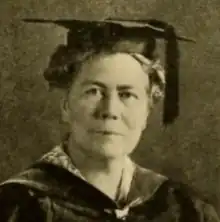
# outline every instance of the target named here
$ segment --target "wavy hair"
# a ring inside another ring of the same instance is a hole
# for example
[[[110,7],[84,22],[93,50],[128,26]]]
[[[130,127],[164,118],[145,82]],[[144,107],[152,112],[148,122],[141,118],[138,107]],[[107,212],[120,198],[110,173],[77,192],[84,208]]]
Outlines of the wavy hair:
[[[128,53],[142,65],[143,69],[149,77],[150,85],[150,92],[153,99],[153,102],[157,102],[164,95],[165,81],[165,72],[158,59],[153,55],[149,56],[149,48],[146,54],[146,45],[142,42],[138,41],[126,40],[118,41],[111,45],[109,44],[97,49],[96,47],[88,47],[80,50],[77,48],[70,47],[67,45],[59,45],[55,50],[50,59],[49,64],[44,73],[44,77],[48,83],[51,89],[56,88],[67,90],[69,89],[80,70],[83,64],[89,59],[101,54],[105,54],[124,53]],[[155,49],[151,48],[152,52]]]

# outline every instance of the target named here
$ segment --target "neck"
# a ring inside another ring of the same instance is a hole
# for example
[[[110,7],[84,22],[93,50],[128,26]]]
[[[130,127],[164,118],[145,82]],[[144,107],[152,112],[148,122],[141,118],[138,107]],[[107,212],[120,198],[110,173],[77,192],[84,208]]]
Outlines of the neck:
[[[87,149],[81,147],[71,138],[69,138],[68,145],[68,151],[69,155],[73,162],[80,171],[86,180],[91,184],[113,199],[115,199],[117,193],[117,189],[119,185],[125,163],[125,157],[113,158],[102,157],[102,156],[91,152]]]

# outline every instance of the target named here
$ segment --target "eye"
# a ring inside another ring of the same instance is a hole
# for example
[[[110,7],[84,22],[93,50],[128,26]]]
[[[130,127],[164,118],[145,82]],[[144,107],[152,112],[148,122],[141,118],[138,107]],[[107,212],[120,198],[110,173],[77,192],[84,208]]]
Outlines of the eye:
[[[119,94],[120,98],[128,100],[126,99],[138,99],[138,97],[135,93],[127,91],[125,92],[120,92]]]
[[[94,88],[90,88],[85,90],[85,94],[88,95],[95,96],[103,94],[102,93],[100,89],[96,87],[92,87]]]

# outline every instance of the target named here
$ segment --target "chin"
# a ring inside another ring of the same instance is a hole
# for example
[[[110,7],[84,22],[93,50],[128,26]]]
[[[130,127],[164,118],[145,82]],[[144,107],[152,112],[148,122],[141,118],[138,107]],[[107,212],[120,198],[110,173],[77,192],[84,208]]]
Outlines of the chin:
[[[130,150],[125,149],[125,146],[121,144],[116,144],[113,143],[109,144],[104,144],[97,146],[97,143],[93,150],[94,152],[95,153],[101,157],[106,158],[112,159],[117,158],[118,158],[129,155],[131,153]]]

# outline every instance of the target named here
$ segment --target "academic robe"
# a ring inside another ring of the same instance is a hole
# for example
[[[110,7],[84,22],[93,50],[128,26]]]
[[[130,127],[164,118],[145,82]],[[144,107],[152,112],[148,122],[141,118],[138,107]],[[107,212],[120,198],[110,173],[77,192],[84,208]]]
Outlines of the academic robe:
[[[131,222],[220,222],[217,214],[213,207],[201,198],[187,186],[181,183],[175,182],[166,177],[144,168],[132,162],[133,170],[132,178],[124,178],[122,184],[128,184],[126,198],[117,201],[113,200],[86,181],[77,169],[71,162],[67,154],[58,146],[22,173],[4,182],[0,185],[0,221],[5,222],[104,222],[124,221]]]

